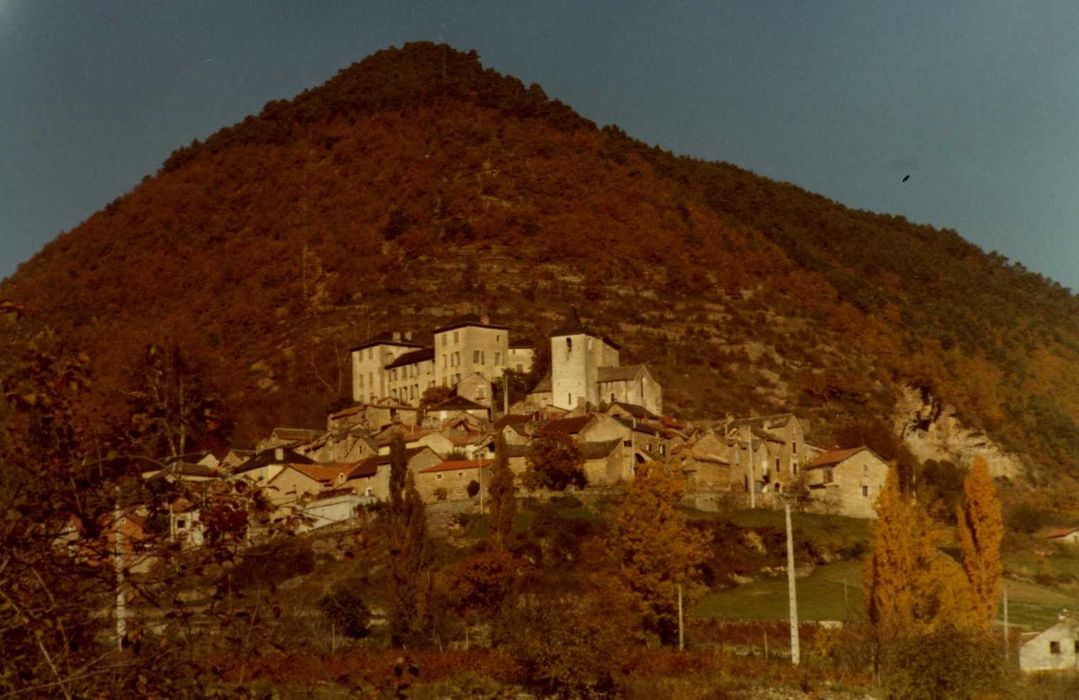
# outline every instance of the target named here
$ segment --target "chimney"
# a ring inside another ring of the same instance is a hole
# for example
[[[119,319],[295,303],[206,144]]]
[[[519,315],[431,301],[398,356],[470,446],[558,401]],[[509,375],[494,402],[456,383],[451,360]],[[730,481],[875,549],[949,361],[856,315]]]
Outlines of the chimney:
[[[411,341],[413,336],[412,331],[406,331],[404,334],[404,339],[407,341]]]
[[[490,325],[490,315],[485,312],[480,315],[480,320],[482,324],[486,325]]]
[[[401,339],[401,333],[398,331],[394,331],[392,334],[392,339],[395,341],[400,341]]]

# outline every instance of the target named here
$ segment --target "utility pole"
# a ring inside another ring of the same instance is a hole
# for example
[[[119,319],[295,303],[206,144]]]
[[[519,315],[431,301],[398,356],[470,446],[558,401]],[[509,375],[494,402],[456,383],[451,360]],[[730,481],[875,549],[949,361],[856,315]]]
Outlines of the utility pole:
[[[502,373],[503,393],[503,415],[508,415],[510,403],[509,398],[509,391],[508,376],[506,371],[504,368]]]
[[[126,637],[126,601],[124,589],[124,569],[123,554],[122,513],[117,503],[113,516],[114,545],[113,562],[116,580],[115,585],[115,629],[117,640],[117,648],[122,651],[124,641]]]
[[[787,536],[787,559],[789,594],[790,628],[791,652],[791,660],[793,665],[800,665],[800,643],[799,636],[795,573],[794,551],[790,509],[789,504],[785,504],[785,509]]]

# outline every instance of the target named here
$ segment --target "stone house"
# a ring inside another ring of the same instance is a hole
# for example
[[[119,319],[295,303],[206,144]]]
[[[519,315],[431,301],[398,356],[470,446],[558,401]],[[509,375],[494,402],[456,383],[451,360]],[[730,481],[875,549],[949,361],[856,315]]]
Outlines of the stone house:
[[[570,411],[580,406],[598,408],[602,402],[619,401],[640,405],[657,415],[662,413],[662,390],[646,367],[640,365],[620,367],[620,346],[610,339],[585,327],[575,309],[570,311],[562,325],[550,334],[551,380],[550,388],[551,404]],[[542,381],[529,396],[538,397],[547,393],[547,388]]]
[[[442,426],[462,414],[468,415],[481,421],[489,421],[491,411],[489,406],[482,405],[462,396],[454,396],[431,408],[426,410],[423,422],[425,426]]]
[[[730,491],[736,483],[732,480],[732,466],[728,458],[730,451],[730,445],[727,439],[708,431],[692,443],[685,446],[676,453],[688,480],[689,487],[695,491]]]
[[[277,507],[293,506],[301,503],[323,490],[342,487],[357,464],[353,463],[328,465],[308,464],[285,464],[280,471],[267,482],[265,489],[269,500]]]
[[[363,507],[372,503],[375,499],[361,496],[346,487],[341,489],[331,489],[317,493],[303,507],[303,515],[311,519],[312,523],[299,527],[300,531],[316,529],[355,518]]]
[[[394,332],[376,336],[350,349],[353,401],[358,403],[373,402],[379,399],[390,398],[406,402],[399,394],[411,390],[421,396],[428,386],[434,386],[433,355],[425,361],[409,362],[406,366],[410,369],[391,373],[387,368],[393,364],[395,370],[402,366],[395,362],[404,355],[424,350],[424,346],[412,341],[411,333]],[[411,377],[415,373],[420,376]]]
[[[863,518],[876,518],[875,504],[886,479],[889,467],[886,462],[867,447],[862,446],[854,448],[825,451],[804,467],[806,483],[814,500],[823,508],[845,516]]]
[[[398,424],[406,426],[413,426],[418,424],[418,408],[388,399],[381,399],[368,403],[358,404],[331,414],[327,417],[327,431],[333,433],[358,429],[372,431],[377,431],[389,425]]]
[[[456,386],[457,397],[464,399],[488,409],[492,409],[493,389],[492,381],[477,373],[473,373],[464,377]]]
[[[1057,623],[1042,632],[1033,633],[1021,641],[1019,652],[1019,663],[1021,671],[1028,673],[1050,671],[1079,671],[1079,622],[1064,610],[1060,615]]]
[[[371,457],[358,464],[348,475],[343,485],[348,487],[361,496],[371,497],[384,502],[389,499],[390,454]],[[421,446],[406,449],[405,454],[408,469],[415,474],[423,469],[443,461],[430,447]]]
[[[735,478],[742,480],[744,493],[749,491],[749,482],[755,480],[758,493],[779,493],[790,490],[798,481],[800,471],[809,461],[814,453],[805,440],[805,426],[794,414],[786,413],[774,415],[730,420],[722,423],[724,435],[733,440],[732,451],[728,460],[735,465]]]
[[[466,500],[472,498],[468,493],[468,485],[473,482],[485,489],[490,483],[490,470],[493,460],[484,459],[480,460],[458,460],[444,461],[420,470],[416,474],[416,487],[426,503],[444,500]]]

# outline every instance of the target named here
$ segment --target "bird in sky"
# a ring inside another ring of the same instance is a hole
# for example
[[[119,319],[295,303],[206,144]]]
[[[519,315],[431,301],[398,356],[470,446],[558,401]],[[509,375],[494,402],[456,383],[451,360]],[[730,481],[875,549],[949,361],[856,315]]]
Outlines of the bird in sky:
[[[906,182],[910,179],[911,175],[909,173],[902,178],[902,182]]]

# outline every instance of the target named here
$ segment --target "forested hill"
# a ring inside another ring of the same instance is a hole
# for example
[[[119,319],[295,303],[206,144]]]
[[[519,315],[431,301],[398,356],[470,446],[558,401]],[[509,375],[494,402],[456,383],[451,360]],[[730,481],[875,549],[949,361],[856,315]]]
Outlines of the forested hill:
[[[260,113],[173,153],[158,173],[51,243],[3,283],[0,296],[25,303],[31,318],[92,355],[102,410],[119,410],[133,357],[150,341],[179,342],[230,402],[241,442],[276,424],[319,426],[324,410],[348,392],[346,349],[368,335],[395,327],[421,332],[457,314],[486,310],[521,336],[539,338],[571,305],[625,346],[625,355],[655,367],[672,411],[688,417],[807,408],[862,420],[887,417],[900,385],[911,384],[958,407],[963,420],[1049,468],[1079,468],[1079,298],[1048,280],[968,243],[955,232],[912,224],[904,219],[848,209],[817,195],[728,165],[678,157],[635,141],[615,127],[600,128],[532,86],[483,68],[476,55],[422,42],[379,52],[291,100],[270,102]]]

